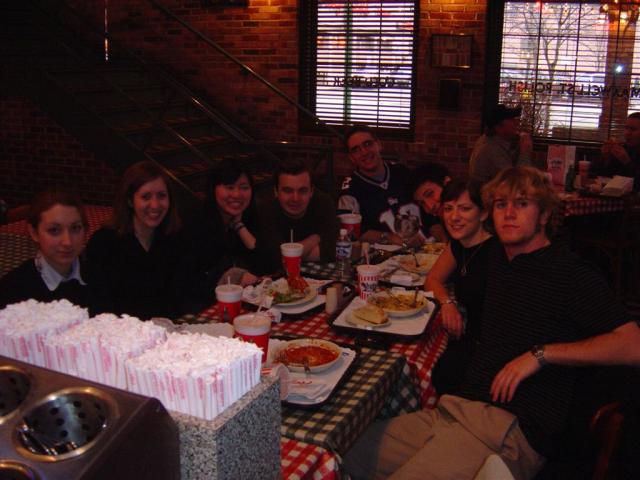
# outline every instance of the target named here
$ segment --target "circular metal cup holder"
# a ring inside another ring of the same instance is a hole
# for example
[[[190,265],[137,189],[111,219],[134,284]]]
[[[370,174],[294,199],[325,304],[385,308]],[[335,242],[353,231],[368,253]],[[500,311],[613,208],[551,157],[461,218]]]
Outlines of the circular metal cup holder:
[[[30,469],[22,464],[10,461],[4,461],[0,460],[0,480],[38,480],[39,477]]]
[[[28,394],[30,387],[30,380],[28,375],[24,372],[14,367],[8,366],[0,366],[0,420],[9,415],[20,406]]]
[[[49,395],[24,415],[22,421],[16,428],[17,448],[20,453],[28,457],[43,461],[55,462],[82,454],[95,445],[97,438],[106,430],[117,414],[116,405],[112,399],[103,392],[91,387],[85,388],[70,388]]]

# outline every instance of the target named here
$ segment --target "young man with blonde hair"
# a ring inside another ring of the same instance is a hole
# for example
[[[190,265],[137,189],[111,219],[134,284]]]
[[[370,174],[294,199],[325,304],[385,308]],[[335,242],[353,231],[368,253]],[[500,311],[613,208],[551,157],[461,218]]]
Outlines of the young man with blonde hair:
[[[616,300],[603,279],[586,263],[549,239],[549,220],[558,201],[552,187],[540,172],[530,167],[514,167],[502,171],[483,188],[483,198],[500,241],[491,252],[479,347],[474,354],[460,390],[460,396],[443,395],[435,410],[424,410],[375,424],[361,438],[345,458],[346,469],[356,478],[396,478],[401,479],[472,478],[489,455],[498,454],[516,479],[533,478],[556,448],[570,410],[579,366],[596,365],[640,365],[640,330]]]

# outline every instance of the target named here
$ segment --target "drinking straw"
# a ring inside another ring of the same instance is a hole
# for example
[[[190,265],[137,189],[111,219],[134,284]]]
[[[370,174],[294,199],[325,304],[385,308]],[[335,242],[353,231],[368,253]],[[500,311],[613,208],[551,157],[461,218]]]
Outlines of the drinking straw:
[[[293,243],[294,239],[293,234],[293,229],[290,229],[290,243]]]
[[[231,282],[230,273],[227,277],[227,285],[231,285]]]
[[[364,252],[365,262],[366,265],[370,264],[369,251],[369,250],[367,247]]]

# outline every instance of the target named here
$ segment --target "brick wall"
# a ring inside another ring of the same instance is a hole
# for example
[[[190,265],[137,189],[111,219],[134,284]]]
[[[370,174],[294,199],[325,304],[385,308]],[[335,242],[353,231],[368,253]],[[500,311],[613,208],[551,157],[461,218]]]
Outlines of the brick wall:
[[[114,173],[100,162],[71,136],[28,100],[17,96],[8,97],[4,96],[0,101],[0,173],[0,196],[12,207],[30,202],[33,195],[41,190],[55,186],[76,191],[85,202],[99,204],[112,204],[115,180]]]
[[[416,119],[415,137],[411,140],[384,139],[385,148],[411,164],[427,160],[446,162],[455,173],[465,173],[471,145],[479,133],[484,74],[485,18],[486,0],[422,0],[420,7],[419,53],[417,75]],[[259,140],[319,143],[333,143],[339,149],[339,143],[324,136],[299,135],[297,110],[189,32],[152,7],[147,0],[132,0],[125,2],[110,2],[109,29],[115,38],[156,60]],[[249,7],[224,8],[203,6],[206,2],[199,0],[163,0],[162,4],[233,54],[293,98],[298,98],[298,55],[297,0],[249,0]],[[436,33],[473,34],[473,67],[467,70],[432,68],[429,59],[431,35]],[[461,83],[461,108],[457,111],[439,110],[437,106],[440,79],[459,79]],[[97,23],[102,21],[104,4],[103,0],[71,0],[78,10]],[[336,169],[339,177],[352,168],[341,152],[336,157]]]

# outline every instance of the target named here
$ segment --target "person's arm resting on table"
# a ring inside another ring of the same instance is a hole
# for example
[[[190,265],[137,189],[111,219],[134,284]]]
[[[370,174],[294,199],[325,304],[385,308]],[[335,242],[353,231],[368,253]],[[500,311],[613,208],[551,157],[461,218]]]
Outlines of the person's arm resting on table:
[[[304,261],[320,261],[320,245],[321,239],[319,234],[313,234],[298,242],[303,245],[303,253],[302,257]]]
[[[427,276],[425,283],[425,291],[433,291],[435,297],[441,305],[442,322],[445,329],[452,335],[458,339],[463,333],[463,325],[462,316],[459,311],[456,304],[450,297],[447,289],[444,284],[450,276],[455,270],[457,263],[454,257],[449,243],[440,256]]]
[[[578,341],[567,343],[553,343],[544,345],[543,360],[544,364],[571,366],[610,365],[626,365],[640,367],[640,329],[636,322],[630,321],[609,332]],[[492,401],[510,402],[519,385],[523,380],[539,371],[542,367],[543,363],[530,352],[525,352],[505,365],[495,377],[491,387]]]

